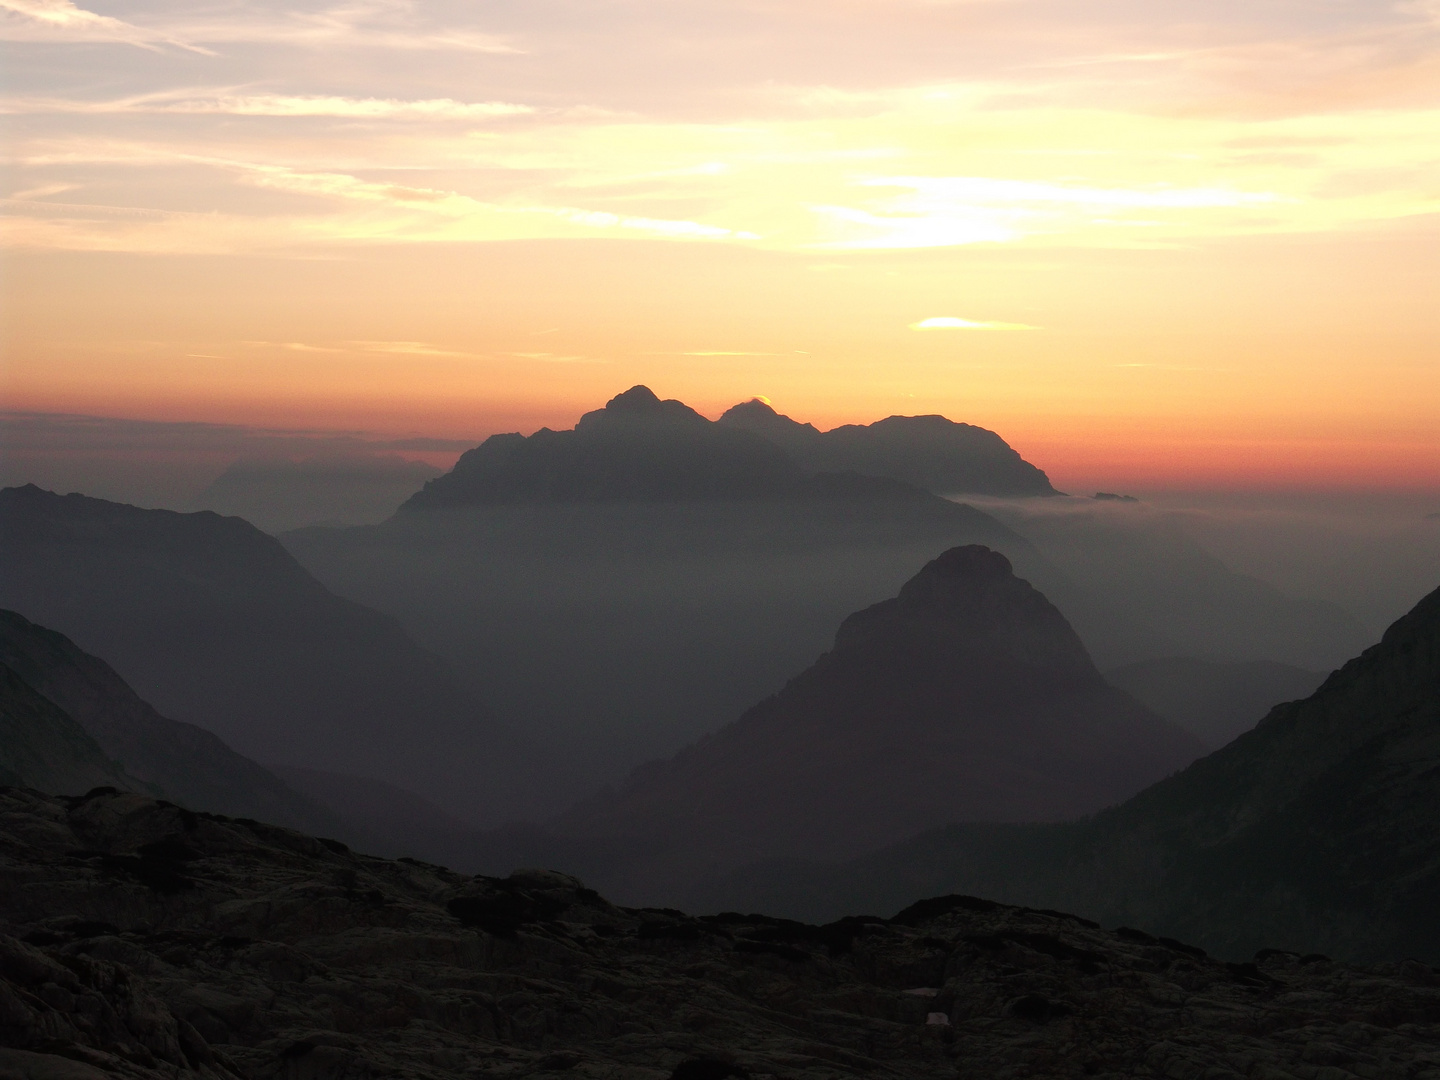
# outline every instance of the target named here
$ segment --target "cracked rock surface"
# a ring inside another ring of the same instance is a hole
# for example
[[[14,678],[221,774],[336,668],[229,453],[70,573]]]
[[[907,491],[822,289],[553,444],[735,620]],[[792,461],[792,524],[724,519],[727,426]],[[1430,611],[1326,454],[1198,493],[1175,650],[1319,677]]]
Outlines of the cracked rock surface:
[[[1132,930],[1107,931],[1076,917],[955,896],[923,901],[889,920],[860,916],[819,927],[747,914],[692,918],[674,910],[617,908],[571,877],[527,870],[505,879],[469,877],[414,861],[377,859],[283,828],[188,811],[141,795],[103,792],[69,800],[0,788],[0,1080],[97,1080],[101,1077],[314,1078],[541,1077],[721,1080],[725,1078],[1052,1077],[1440,1078],[1440,974],[1414,961],[1357,968],[1314,956],[1264,951],[1248,964],[1219,963],[1191,946]]]

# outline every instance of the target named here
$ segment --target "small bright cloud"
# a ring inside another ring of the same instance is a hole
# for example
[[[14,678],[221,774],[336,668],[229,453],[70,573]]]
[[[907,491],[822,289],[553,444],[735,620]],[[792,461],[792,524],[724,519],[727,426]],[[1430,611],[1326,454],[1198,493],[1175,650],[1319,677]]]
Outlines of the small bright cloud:
[[[910,325],[910,329],[920,331],[954,329],[985,330],[1033,330],[1039,328],[1027,324],[987,321],[977,321],[947,316],[926,318]]]

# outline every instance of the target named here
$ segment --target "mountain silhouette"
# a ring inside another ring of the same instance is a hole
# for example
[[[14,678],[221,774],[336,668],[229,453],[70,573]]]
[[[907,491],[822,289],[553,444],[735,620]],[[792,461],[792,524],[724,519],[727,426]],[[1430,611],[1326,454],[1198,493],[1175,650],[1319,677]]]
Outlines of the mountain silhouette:
[[[346,831],[336,817],[292,789],[270,771],[230,749],[219,737],[197,726],[167,719],[139,697],[107,663],[78,649],[66,636],[36,625],[15,612],[0,610],[0,661],[77,722],[108,758],[121,763],[129,775],[191,809],[262,819],[335,836]],[[57,792],[71,790],[34,784],[42,790]]]
[[[0,785],[25,787],[52,794],[77,795],[98,787],[161,794],[126,772],[123,766],[110,757],[73,717],[33,688],[10,665],[0,662]]]
[[[812,472],[849,472],[900,480],[940,494],[981,494],[995,496],[1058,495],[1043,471],[1026,461],[995,432],[973,425],[954,422],[940,415],[892,416],[868,425],[845,425],[824,432],[780,414],[758,398],[732,407],[716,422],[724,427],[757,433],[786,450],[802,468]]]
[[[0,604],[65,635],[86,652],[103,657],[161,715],[203,727],[243,755],[259,761],[372,776],[427,795],[451,813],[483,825],[525,812],[529,748],[458,687],[445,663],[412,642],[393,619],[332,594],[293,559],[276,540],[238,518],[150,510],[29,487],[0,490]]]
[[[952,546],[975,542],[1003,550],[1062,603],[1070,603],[1064,585],[1024,539],[985,513],[896,480],[840,474],[803,475],[761,443],[772,473],[743,474],[730,490],[768,495],[667,498],[414,505],[378,527],[306,530],[283,535],[285,547],[331,590],[398,617],[423,645],[438,652],[508,722],[555,747],[550,763],[565,763],[590,791],[622,779],[636,764],[675,752],[771,693],[828,647],[836,626],[848,614],[894,593],[925,562]],[[548,818],[587,793],[557,770],[530,783],[531,793],[549,797]],[[650,402],[662,420],[729,440],[730,436],[680,405]],[[662,463],[665,455],[643,440],[639,445]],[[745,446],[759,438],[738,433]]]
[[[1205,749],[1197,740],[1106,683],[1062,614],[997,552],[975,545],[953,548],[925,566],[895,596],[846,618],[829,653],[739,720],[667,761],[642,766],[620,792],[583,803],[551,825],[559,834],[628,839],[655,858],[637,865],[635,883],[608,882],[610,888],[674,890],[675,878],[768,856],[836,857],[861,853],[941,823],[966,820],[1039,821],[1078,817],[1119,801],[1195,759]]]
[[[460,457],[452,471],[429,482],[403,506],[407,511],[463,505],[707,499],[777,499],[825,497],[847,489],[861,476],[899,481],[939,493],[1056,494],[1042,472],[1027,463],[994,432],[937,416],[893,417],[868,426],[850,425],[824,433],[781,416],[759,400],[734,407],[714,423],[676,399],[662,400],[642,384],[612,398],[604,408],[584,414],[572,431],[542,429],[527,437],[516,433],[496,435]],[[806,482],[807,474],[839,474],[820,486]]]
[[[636,386],[610,400],[603,409],[585,413],[572,431],[555,431],[545,427],[528,437],[517,434],[496,435],[459,458],[452,472],[431,481],[405,504],[407,511],[458,505],[548,502],[761,498],[791,493],[802,477],[799,469],[783,450],[751,432],[716,425],[677,400],[661,400],[645,386]]]
[[[1264,941],[1279,948],[1357,958],[1415,956],[1433,963],[1440,959],[1440,829],[1440,602],[1438,589],[1390,627],[1381,641],[1331,675],[1309,698],[1278,705],[1254,728],[1222,749],[1087,822],[1049,826],[965,826],[936,831],[861,860],[829,869],[797,866],[753,867],[710,896],[714,902],[763,902],[779,910],[817,912],[831,904],[899,905],[938,888],[1039,905],[1062,904],[1093,918],[1186,936],[1224,955],[1247,956]]]

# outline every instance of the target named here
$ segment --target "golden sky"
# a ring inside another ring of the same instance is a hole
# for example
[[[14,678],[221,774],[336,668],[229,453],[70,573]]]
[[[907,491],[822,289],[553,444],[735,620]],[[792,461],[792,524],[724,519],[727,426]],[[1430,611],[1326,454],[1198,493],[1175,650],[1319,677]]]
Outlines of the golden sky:
[[[1440,486],[1440,3],[1079,0],[499,0],[270,4],[0,0],[4,174],[3,405],[9,409],[464,436],[564,425],[637,381],[713,414],[755,393],[819,426],[934,411],[995,429],[1058,480],[1150,485]]]

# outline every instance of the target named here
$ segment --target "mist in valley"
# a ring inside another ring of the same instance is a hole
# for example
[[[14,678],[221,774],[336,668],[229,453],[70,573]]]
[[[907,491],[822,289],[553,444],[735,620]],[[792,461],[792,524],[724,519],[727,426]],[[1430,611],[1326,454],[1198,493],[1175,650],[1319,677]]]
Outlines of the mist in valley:
[[[525,796],[509,805],[422,786],[392,762],[289,737],[278,741],[237,714],[200,704],[192,679],[168,681],[141,641],[118,632],[113,646],[79,615],[63,617],[12,577],[9,596],[72,627],[152,698],[183,719],[212,724],[246,752],[337,801],[334,775],[370,787],[371,825],[385,816],[383,784],[436,803],[431,841],[461,829],[543,822],[730,724],[828,652],[845,617],[895,595],[918,570],[948,548],[977,543],[1000,553],[1069,620],[1097,667],[1151,709],[1214,748],[1255,724],[1270,705],[1312,690],[1328,672],[1364,649],[1440,575],[1440,525],[1422,494],[1390,496],[1146,492],[1127,499],[1027,492],[1046,478],[991,435],[931,425],[906,444],[902,427],[877,428],[887,447],[870,464],[875,480],[786,464],[741,464],[730,496],[697,498],[681,485],[666,497],[490,497],[438,507],[405,502],[441,471],[414,454],[446,455],[440,442],[11,415],[4,428],[10,472],[174,510],[233,512],[271,533],[324,589],[395,619],[409,639],[443,665],[470,707],[510,732],[506,755],[522,754]],[[766,431],[814,458],[825,445],[819,432],[752,403],[718,426],[672,402],[682,439],[769,440]],[[1026,495],[945,492],[946,470],[990,484],[1016,483]],[[865,467],[867,428],[855,427],[835,452]],[[931,476],[944,499],[896,476]],[[618,452],[597,442],[581,459]],[[661,429],[641,427],[642,452]]]

